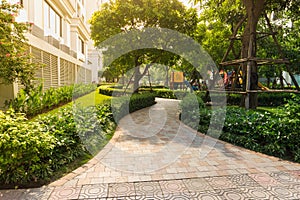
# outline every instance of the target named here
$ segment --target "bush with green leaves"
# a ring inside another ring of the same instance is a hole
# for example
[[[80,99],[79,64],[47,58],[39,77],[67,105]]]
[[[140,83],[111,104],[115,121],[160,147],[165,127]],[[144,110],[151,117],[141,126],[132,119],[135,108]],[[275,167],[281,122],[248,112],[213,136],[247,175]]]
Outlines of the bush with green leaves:
[[[32,117],[38,114],[66,103],[71,101],[73,98],[77,98],[95,90],[95,84],[79,84],[77,85],[73,85],[56,88],[51,88],[43,92],[43,86],[41,85],[34,89],[29,91],[29,92],[21,89],[18,94],[16,98],[6,102],[6,106],[11,108],[18,112],[25,113],[27,117]]]
[[[264,153],[282,158],[300,162],[300,131],[298,127],[300,127],[300,99],[299,95],[292,94],[288,101],[284,106],[280,107],[278,112],[274,113],[251,110],[246,110],[242,108],[234,107],[227,107],[226,113],[226,117],[220,139],[231,143],[240,146],[256,151]],[[215,127],[218,122],[210,123],[214,115],[221,113],[222,109],[213,111],[211,110],[205,109],[200,111],[199,115],[200,117],[199,124],[197,128],[199,132],[206,134],[210,124],[214,124]],[[192,128],[195,128],[193,124]]]
[[[290,98],[291,100],[291,94],[294,94],[292,93],[269,93],[265,92],[267,93],[258,93],[258,106],[270,106],[274,107],[284,105]],[[242,96],[241,94],[227,94],[227,105],[240,105]],[[204,102],[211,101],[211,99],[209,95],[207,100],[206,97],[206,92],[204,91],[198,91],[196,92],[195,92]],[[209,94],[212,95],[218,96],[218,94]],[[298,95],[300,94],[295,94]]]
[[[2,0],[0,3],[0,68],[0,75],[1,83],[10,84],[17,81],[23,85],[25,90],[28,91],[33,87],[32,81],[30,80],[34,79],[34,74],[40,64],[28,61],[32,58],[28,53],[28,40],[25,35],[26,31],[30,28],[31,24],[27,23],[17,22],[15,18],[19,13],[23,6],[19,3],[13,4],[6,0]]]
[[[146,94],[134,94],[130,96],[126,96],[115,98],[112,101],[112,108],[114,116],[116,121],[119,121],[121,118],[130,113],[146,107],[148,107],[155,104],[155,97],[153,94],[149,93],[144,93]]]
[[[16,186],[23,185],[34,182],[47,182],[56,171],[70,163],[82,155],[90,153],[94,155],[99,152],[112,136],[115,130],[116,126],[111,106],[108,104],[104,104],[93,107],[77,108],[70,106],[62,108],[55,114],[48,114],[39,116],[29,121],[24,114],[17,113],[11,110],[4,112],[0,111],[0,153],[0,185],[10,184]],[[155,98],[152,94],[137,95],[130,97],[122,97],[118,98],[122,108],[126,108],[128,104],[130,112],[155,104]],[[120,115],[117,117],[122,117],[125,115]],[[124,114],[121,109],[121,114]]]
[[[37,121],[28,121],[23,114],[16,113],[9,109],[6,113],[0,111],[0,183],[21,183],[35,181],[42,179],[47,179],[53,173],[51,168],[52,162],[50,159],[58,141],[56,137],[48,131],[46,127]]]
[[[196,95],[192,94],[187,94],[179,104],[181,112],[180,117],[181,121],[182,121],[189,126],[195,129],[197,129],[199,122],[199,115],[198,113],[204,110],[205,110],[205,105],[201,98]]]

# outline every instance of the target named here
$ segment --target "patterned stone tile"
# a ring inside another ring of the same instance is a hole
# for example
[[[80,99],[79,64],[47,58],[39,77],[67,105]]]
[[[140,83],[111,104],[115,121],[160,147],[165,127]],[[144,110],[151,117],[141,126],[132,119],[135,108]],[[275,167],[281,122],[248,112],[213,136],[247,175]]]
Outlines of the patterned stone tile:
[[[186,192],[180,192],[182,193],[170,194],[164,194],[163,196],[165,200],[190,200],[191,198],[190,193]]]
[[[47,200],[51,193],[54,188],[50,187],[44,187],[40,188],[37,188],[27,189],[23,196],[19,199],[26,200]]]
[[[293,200],[300,199],[300,194],[299,190],[297,191],[293,189],[286,188],[281,186],[271,186],[266,189],[272,194],[280,199],[291,200]]]
[[[56,187],[52,192],[49,198],[49,200],[61,200],[74,199],[78,199],[80,193],[81,187]]]
[[[256,182],[246,174],[237,174],[239,175],[235,175],[227,176],[228,179],[237,186],[242,187],[255,187],[260,185]]]
[[[275,198],[274,195],[264,188],[262,187],[243,187],[239,189],[246,195],[246,198],[244,199],[250,199],[257,200],[255,199],[266,200],[277,199],[279,198]]]
[[[108,189],[108,197],[122,197],[131,196],[135,196],[135,194],[134,183],[111,183],[113,184],[109,184]]]
[[[227,178],[225,177],[208,177],[204,179],[206,179],[206,180],[210,185],[213,189],[223,189],[236,188],[237,186],[231,181]]]
[[[288,185],[293,183],[296,184],[300,184],[300,179],[297,178],[291,174],[287,172],[273,172],[275,173],[270,173],[269,175],[279,182],[285,185]]]
[[[138,182],[134,183],[136,195],[141,196],[149,196],[162,195],[162,191],[160,187],[159,182],[155,181],[150,181],[152,182]]]
[[[23,190],[5,190],[1,191],[0,189],[0,199],[3,200],[1,199],[5,200],[20,199],[22,195],[25,195],[23,194],[27,191]]]
[[[256,182],[262,186],[266,187],[270,186],[274,186],[283,185],[281,184],[272,177],[269,175],[265,173],[259,173],[257,174],[249,174],[249,178],[250,177],[256,181]]]
[[[79,199],[93,198],[106,197],[107,197],[108,193],[108,184],[95,184],[93,185],[83,185],[79,196]]]
[[[111,197],[105,199],[107,200],[134,200],[137,198],[134,196],[127,196],[125,197]]]
[[[230,200],[244,200],[246,198],[246,194],[239,188],[233,188],[229,189],[225,189],[219,190],[220,189],[215,190],[218,195],[223,199]]]
[[[182,180],[172,180],[168,181],[159,181],[160,186],[164,195],[167,194],[177,193],[184,192],[188,192],[188,190]]]
[[[184,179],[183,181],[187,189],[191,192],[196,192],[209,190],[213,190],[212,188],[204,178],[194,178],[190,179]]]
[[[155,195],[153,196],[136,196],[135,199],[138,200],[160,200],[164,199],[163,195]]]
[[[193,193],[190,194],[190,199],[193,200],[221,200],[221,197],[213,190],[208,190],[210,191],[205,191]]]

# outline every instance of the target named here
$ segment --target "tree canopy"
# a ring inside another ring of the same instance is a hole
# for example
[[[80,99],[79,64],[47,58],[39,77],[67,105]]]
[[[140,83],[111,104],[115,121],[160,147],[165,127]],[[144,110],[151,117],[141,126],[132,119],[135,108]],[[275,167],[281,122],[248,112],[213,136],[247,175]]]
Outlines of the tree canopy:
[[[248,77],[251,84],[243,84],[244,90],[255,89],[258,87],[255,80],[259,72],[269,77],[276,75],[281,76],[283,67],[287,69],[291,72],[298,72],[299,57],[297,55],[298,48],[295,41],[295,33],[297,36],[297,23],[299,20],[299,1],[295,0],[284,1],[280,0],[210,0],[204,1],[198,0],[194,0],[194,3],[199,3],[202,10],[200,23],[201,29],[206,31],[200,33],[198,37],[206,50],[213,56],[216,61],[224,60],[221,52],[225,53],[227,48],[231,47],[232,52],[228,55],[227,59],[230,60],[245,58],[254,58],[256,57],[277,59],[282,58],[286,58],[291,61],[291,65],[277,65],[276,71],[272,69],[276,66],[264,66],[257,67],[257,63],[253,61],[241,63],[243,74],[244,83],[245,83]],[[256,93],[249,94],[250,104],[249,108],[256,108],[257,102]],[[271,19],[272,30],[270,30],[267,18]],[[277,33],[275,41],[272,33]],[[281,50],[277,45],[278,41],[281,46]],[[232,34],[237,37],[232,38]]]
[[[165,28],[174,30],[188,35],[193,36],[197,27],[198,19],[196,11],[193,9],[187,9],[182,3],[177,0],[116,0],[103,4],[100,10],[94,13],[90,21],[91,25],[91,36],[96,46],[108,50],[115,47],[107,44],[103,45],[104,41],[111,37],[121,33],[125,33],[133,30],[141,33],[146,28]],[[170,65],[177,59],[179,59],[178,56],[160,49],[138,49],[121,56],[124,58],[116,59],[108,68],[112,69],[123,64],[125,69],[131,68],[135,67],[135,88],[138,88],[138,82],[146,72],[151,65],[151,63],[160,63]],[[142,64],[147,64],[145,70],[141,74],[139,67]],[[138,36],[132,42],[132,44],[141,42]],[[104,52],[104,60],[110,56]],[[148,36],[151,43],[151,35]],[[166,38],[161,38],[162,42]]]
[[[29,90],[32,86],[31,81],[34,77],[35,70],[37,66],[36,64],[30,62],[30,56],[28,53],[28,46],[26,38],[24,34],[28,29],[29,24],[16,22],[15,19],[21,6],[20,4],[9,4],[4,0],[0,2],[0,81],[5,84],[9,84],[18,81],[25,86],[25,90]]]

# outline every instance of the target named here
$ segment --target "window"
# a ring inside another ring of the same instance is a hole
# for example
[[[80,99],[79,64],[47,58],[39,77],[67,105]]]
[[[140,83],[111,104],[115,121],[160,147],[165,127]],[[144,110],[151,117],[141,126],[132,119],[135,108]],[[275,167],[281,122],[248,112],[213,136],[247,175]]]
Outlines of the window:
[[[57,38],[58,37],[62,37],[62,21],[61,17],[57,13],[49,4],[45,2],[44,11],[44,24],[46,31],[47,29],[48,34],[53,36]]]
[[[79,40],[79,50],[83,55],[85,52],[85,46],[84,42],[80,37]]]

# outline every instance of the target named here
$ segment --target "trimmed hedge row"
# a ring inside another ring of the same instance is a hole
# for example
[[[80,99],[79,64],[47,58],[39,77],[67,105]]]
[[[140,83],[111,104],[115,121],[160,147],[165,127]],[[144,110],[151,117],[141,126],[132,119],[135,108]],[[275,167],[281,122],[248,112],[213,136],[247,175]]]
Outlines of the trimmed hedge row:
[[[112,110],[114,114],[115,120],[118,121],[126,115],[130,113],[146,107],[148,107],[155,104],[155,97],[153,94],[149,93],[144,93],[146,94],[134,94],[131,96],[125,96],[112,99]]]
[[[108,96],[116,96],[116,97],[125,95],[126,94],[130,94],[130,92],[125,92],[122,85],[113,84],[109,84],[107,85],[103,85],[99,86],[99,94],[102,94]]]
[[[293,93],[258,93],[258,106],[275,106],[273,107],[284,105],[290,98],[291,100],[291,94]],[[242,96],[241,94],[227,94],[227,105],[240,105]],[[210,96],[208,100],[205,99],[205,96],[206,92],[204,91],[200,91],[195,93],[205,102],[207,101],[211,101],[210,98]],[[211,94],[216,96],[219,94]],[[299,94],[296,95],[298,95],[300,96]]]
[[[190,91],[178,90],[173,90],[169,89],[164,86],[154,86],[151,91],[149,86],[143,86],[139,88],[139,93],[149,93],[149,92],[153,93],[156,97],[172,99],[183,99],[189,92]],[[258,93],[258,106],[279,106],[285,104],[291,97],[290,93]],[[99,93],[104,95],[111,96],[114,94],[114,96],[120,96],[124,95],[124,90],[119,88],[123,87],[119,85],[118,86],[112,85],[104,85],[99,87]],[[241,94],[227,94],[227,105],[240,105],[241,100],[242,96]],[[210,96],[206,100],[205,95],[206,97],[206,91],[196,91],[195,94],[201,98],[204,102],[208,102],[211,101]],[[218,96],[218,94],[210,94],[213,95]],[[130,92],[126,92],[126,94],[130,94]]]

